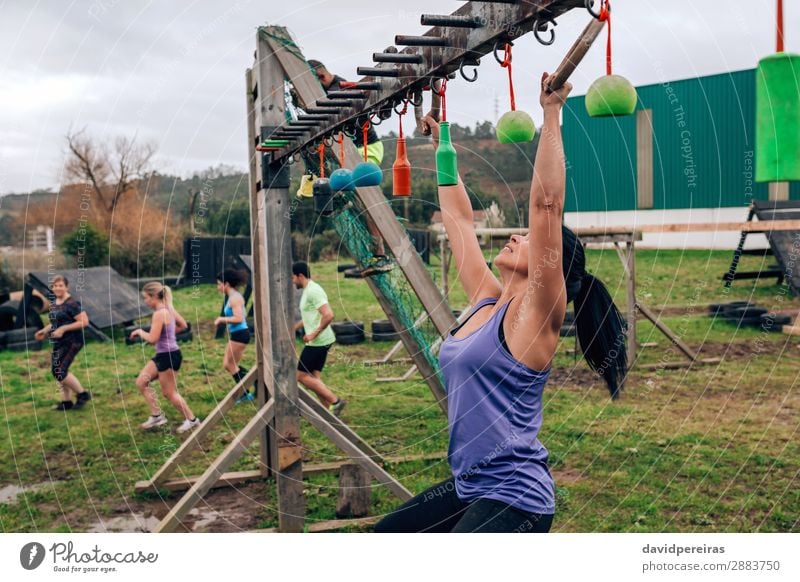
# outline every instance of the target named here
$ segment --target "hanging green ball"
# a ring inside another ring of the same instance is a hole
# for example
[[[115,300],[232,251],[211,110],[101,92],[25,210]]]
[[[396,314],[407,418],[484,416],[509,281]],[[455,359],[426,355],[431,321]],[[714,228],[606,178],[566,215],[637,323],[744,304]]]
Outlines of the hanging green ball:
[[[536,130],[535,125],[530,115],[523,111],[509,111],[502,115],[497,124],[496,129],[496,135],[499,142],[504,144],[526,142],[532,141],[535,135]]]
[[[760,182],[779,182],[800,180],[800,88],[798,82],[800,78],[800,54],[778,53],[762,58],[756,70],[756,93],[755,168],[756,180]]]
[[[617,75],[606,75],[592,83],[585,97],[585,105],[589,117],[617,116],[634,114],[638,98],[636,91],[632,84],[624,77]]]

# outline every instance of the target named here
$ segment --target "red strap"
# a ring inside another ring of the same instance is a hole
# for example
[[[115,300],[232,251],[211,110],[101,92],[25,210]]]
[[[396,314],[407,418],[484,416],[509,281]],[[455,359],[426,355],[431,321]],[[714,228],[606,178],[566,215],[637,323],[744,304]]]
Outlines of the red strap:
[[[370,125],[369,119],[367,119],[362,126],[363,136],[364,160],[366,162],[368,161],[367,156],[367,148],[368,132]]]
[[[784,46],[783,23],[783,4],[782,0],[777,0],[777,29],[776,52],[780,53],[784,52]]]
[[[512,111],[515,111],[515,97],[513,85],[511,60],[512,58],[512,47],[511,43],[506,43],[504,49],[504,58],[501,64],[501,66],[508,69],[510,102],[510,107]]]
[[[441,79],[441,86],[440,90],[436,91],[437,95],[441,98],[441,110],[442,114],[441,121],[446,121],[446,96],[445,96],[447,81],[447,77]],[[431,88],[433,91],[433,86]]]
[[[325,147],[324,142],[319,145],[317,149],[319,153],[320,169],[320,178],[324,178],[324,157]]]
[[[345,162],[345,155],[344,138],[344,134],[340,132],[340,137],[339,141],[340,147],[340,167],[344,168]]]
[[[612,74],[612,61],[611,28],[610,0],[601,0],[601,6],[599,16],[599,21],[607,21],[608,34],[607,36],[606,59],[607,76]]]
[[[403,117],[406,113],[408,108],[408,101],[407,99],[403,101],[403,106],[402,111],[398,112],[399,124],[399,138],[402,139],[403,137],[403,132],[402,121]]]

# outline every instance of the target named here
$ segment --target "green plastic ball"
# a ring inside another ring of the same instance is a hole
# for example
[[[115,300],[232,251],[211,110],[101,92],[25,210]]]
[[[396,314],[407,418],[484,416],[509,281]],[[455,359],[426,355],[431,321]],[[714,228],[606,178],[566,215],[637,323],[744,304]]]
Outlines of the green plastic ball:
[[[590,87],[585,97],[585,104],[587,112],[590,117],[616,116],[629,115],[634,113],[638,99],[636,91],[632,84],[624,77],[616,75],[607,75],[596,80]]]
[[[534,138],[536,130],[535,125],[531,117],[526,112],[517,110],[506,112],[498,121],[496,128],[496,135],[499,142],[504,144],[511,143],[529,142]]]

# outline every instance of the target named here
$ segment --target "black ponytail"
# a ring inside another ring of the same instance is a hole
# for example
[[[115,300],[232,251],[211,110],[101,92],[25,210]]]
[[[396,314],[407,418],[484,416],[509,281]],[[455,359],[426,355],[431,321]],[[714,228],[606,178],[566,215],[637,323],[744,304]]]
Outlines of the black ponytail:
[[[591,274],[585,273],[582,282],[581,287],[574,301],[575,311],[575,324],[579,345],[584,356],[591,369],[603,377],[613,400],[617,398],[627,370],[626,335],[625,336],[626,323],[613,301],[605,285]]]
[[[574,301],[575,313],[575,325],[580,348],[590,368],[603,377],[613,399],[617,398],[627,371],[626,323],[603,283],[585,270],[585,257],[583,246],[573,231],[563,225],[562,229],[563,249],[563,266],[568,302]]]

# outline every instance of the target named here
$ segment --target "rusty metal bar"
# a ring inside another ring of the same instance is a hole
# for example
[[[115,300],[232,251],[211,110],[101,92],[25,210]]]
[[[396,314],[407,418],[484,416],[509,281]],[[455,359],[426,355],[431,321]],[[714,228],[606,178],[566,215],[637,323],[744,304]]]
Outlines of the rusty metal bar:
[[[355,90],[335,90],[327,93],[327,97],[330,99],[365,99],[369,96],[363,91]]]
[[[423,58],[421,54],[411,53],[391,53],[385,52],[383,53],[373,53],[373,61],[381,63],[403,63],[420,64],[423,62]]]
[[[399,77],[400,73],[399,69],[394,68],[364,67],[357,67],[357,74],[362,75],[368,76],[383,77]]]
[[[431,47],[435,46],[444,47],[448,46],[448,39],[444,37],[418,36],[401,35],[396,35],[394,40],[396,45],[403,46],[414,46]]]
[[[420,21],[423,26],[445,27],[468,28],[479,28],[483,27],[482,20],[474,16],[450,15],[432,15],[422,14]]]

